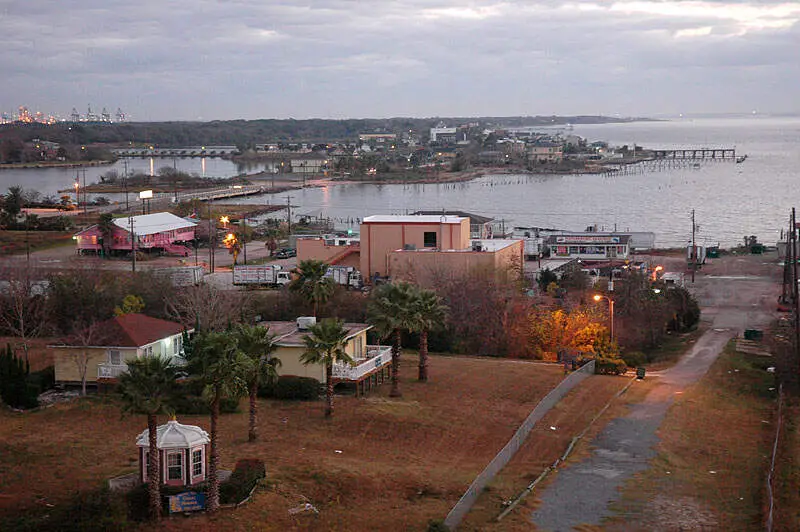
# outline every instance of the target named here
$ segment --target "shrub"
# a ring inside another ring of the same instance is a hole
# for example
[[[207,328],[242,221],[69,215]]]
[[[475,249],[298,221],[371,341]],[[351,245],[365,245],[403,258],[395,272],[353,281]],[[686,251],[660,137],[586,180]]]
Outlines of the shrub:
[[[612,375],[623,375],[627,370],[627,365],[623,359],[605,358],[597,357],[599,358],[595,358],[595,374]]]
[[[449,532],[450,530],[444,522],[444,521],[436,519],[438,520],[430,520],[428,523],[427,532]]]
[[[60,504],[51,509],[47,514],[41,514],[25,510],[17,516],[8,520],[0,521],[0,529],[21,532],[48,530],[63,532],[103,532],[108,530],[123,531],[131,529],[131,523],[128,519],[125,498],[110,492],[108,488],[102,488],[93,490],[76,493],[72,500],[65,504]]]
[[[621,354],[623,360],[624,360],[628,367],[636,368],[645,365],[648,361],[647,356],[643,353],[639,351],[632,351]]]
[[[187,415],[206,415],[210,413],[209,405],[202,397],[203,384],[197,380],[189,379],[177,385],[179,388],[175,394],[175,403],[174,408],[176,414]],[[220,403],[220,413],[233,413],[238,411],[239,403],[239,399],[235,398],[223,398]]]
[[[234,470],[230,478],[225,482],[220,485],[220,502],[223,504],[237,504],[243,501],[249,494],[258,481],[266,477],[266,470],[264,462],[259,459],[242,459],[237,462]]]
[[[273,384],[262,386],[259,390],[259,396],[287,400],[317,400],[319,397],[321,384],[318,380],[308,377],[286,376],[282,376]]]
[[[0,401],[14,408],[30,409],[38,406],[38,388],[29,381],[29,365],[15,355],[10,345],[7,345],[5,350],[0,353]]]
[[[181,395],[176,398],[174,408],[176,414],[185,415],[205,415],[210,413],[208,402],[199,396],[193,395]],[[235,398],[223,398],[220,402],[220,413],[234,413],[238,411],[239,403],[239,399]]]

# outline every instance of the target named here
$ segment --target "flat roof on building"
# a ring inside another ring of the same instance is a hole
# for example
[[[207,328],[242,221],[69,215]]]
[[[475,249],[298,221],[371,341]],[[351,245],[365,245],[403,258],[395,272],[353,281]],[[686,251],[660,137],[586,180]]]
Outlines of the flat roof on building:
[[[363,218],[363,223],[404,223],[437,224],[461,224],[466,218],[457,216],[441,215],[374,215]]]
[[[571,264],[577,264],[577,259],[571,258],[573,259],[543,259],[536,264],[529,270],[534,273],[548,269],[553,272],[561,270]]]
[[[508,239],[476,239],[471,242],[475,244],[479,243],[481,245],[482,251],[495,252],[504,249],[513,245],[521,241],[520,240]]]
[[[555,245],[559,244],[566,245],[580,245],[584,244],[588,245],[599,244],[617,244],[624,245],[628,243],[630,239],[630,234],[612,233],[603,233],[587,232],[585,233],[563,233],[549,236],[546,242],[550,245]]]

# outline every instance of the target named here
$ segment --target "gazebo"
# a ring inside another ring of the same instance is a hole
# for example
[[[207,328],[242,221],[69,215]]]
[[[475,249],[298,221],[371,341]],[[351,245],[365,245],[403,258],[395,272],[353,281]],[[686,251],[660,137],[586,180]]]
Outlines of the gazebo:
[[[174,418],[165,424],[157,427],[157,447],[159,451],[161,474],[161,482],[168,485],[179,486],[191,486],[205,481],[207,473],[208,451],[210,440],[208,433],[199,427],[179,423]],[[142,482],[147,482],[147,467],[149,452],[149,430],[145,429],[138,437],[136,443],[139,448],[139,477]]]

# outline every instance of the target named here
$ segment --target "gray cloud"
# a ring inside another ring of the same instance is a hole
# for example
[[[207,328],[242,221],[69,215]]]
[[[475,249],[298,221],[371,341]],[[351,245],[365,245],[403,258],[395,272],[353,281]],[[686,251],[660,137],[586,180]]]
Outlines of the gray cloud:
[[[592,1],[523,1],[471,2],[410,0],[390,1],[321,0],[308,3],[198,0],[121,2],[117,0],[0,2],[0,73],[0,110],[19,106],[66,113],[73,107],[121,107],[138,119],[377,116],[576,113],[635,114],[761,110],[798,111],[793,95],[800,72],[796,51],[800,43],[800,4],[792,2],[702,0],[689,2],[648,0]]]

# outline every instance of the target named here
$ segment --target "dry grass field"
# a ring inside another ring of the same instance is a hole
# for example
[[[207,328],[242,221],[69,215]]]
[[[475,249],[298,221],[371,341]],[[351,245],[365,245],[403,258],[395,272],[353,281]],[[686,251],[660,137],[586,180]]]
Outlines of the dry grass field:
[[[260,401],[261,441],[248,444],[246,403],[242,402],[242,412],[221,417],[222,466],[231,469],[238,458],[261,457],[267,465],[269,487],[258,492],[253,501],[235,511],[226,510],[213,517],[203,516],[170,519],[159,528],[173,530],[422,530],[430,519],[442,519],[476,475],[502,447],[538,401],[563,378],[562,368],[513,360],[433,356],[431,362],[431,381],[425,384],[415,382],[416,356],[404,355],[401,368],[402,399],[388,399],[389,385],[385,385],[364,398],[336,397],[334,418],[325,421],[322,402],[288,402]],[[0,517],[21,509],[61,503],[77,490],[93,489],[107,478],[136,470],[134,439],[145,426],[144,416],[124,416],[111,398],[91,398],[26,414],[0,412]],[[320,511],[318,515],[290,515],[288,510],[308,500]],[[209,428],[207,416],[182,416],[179,421]]]
[[[595,375],[590,377],[573,390],[535,425],[524,445],[509,463],[496,477],[479,499],[459,530],[529,531],[533,527],[529,518],[536,504],[536,490],[517,506],[508,516],[498,523],[495,518],[505,509],[504,503],[513,499],[564,453],[573,437],[581,433],[609,400],[627,384],[632,377]],[[606,415],[600,418],[587,432],[582,441],[588,443],[611,417]],[[541,490],[542,484],[536,489]]]

